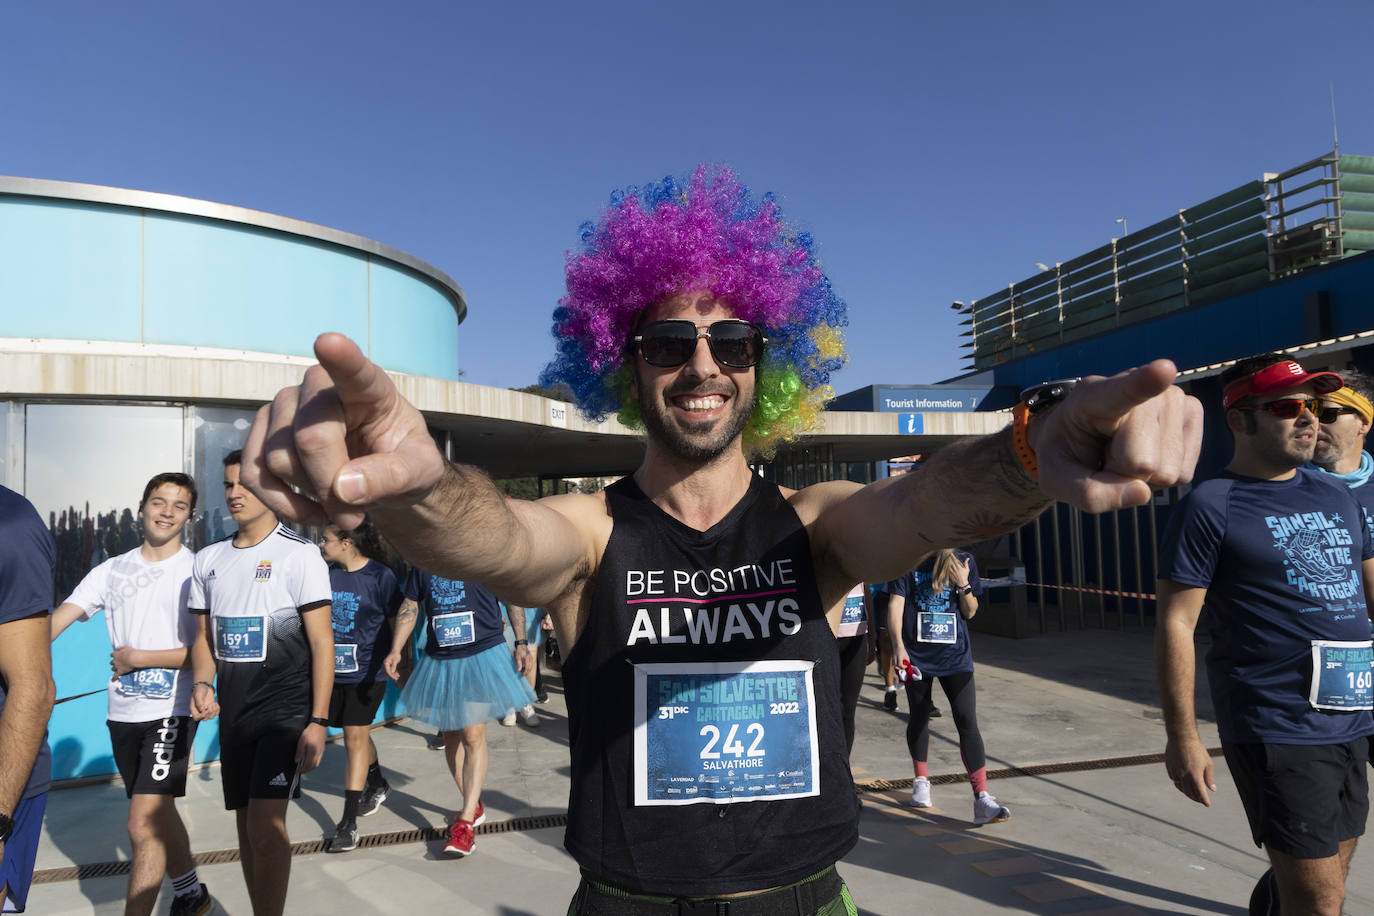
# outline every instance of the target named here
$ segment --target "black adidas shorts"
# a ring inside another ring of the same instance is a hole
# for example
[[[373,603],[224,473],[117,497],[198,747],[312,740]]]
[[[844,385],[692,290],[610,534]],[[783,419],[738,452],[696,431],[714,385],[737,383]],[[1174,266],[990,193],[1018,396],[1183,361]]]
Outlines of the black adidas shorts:
[[[1325,858],[1336,855],[1341,842],[1363,835],[1369,808],[1367,770],[1368,740],[1364,738],[1333,745],[1236,744],[1223,746],[1225,757],[1249,821],[1255,843],[1298,858]]]
[[[173,716],[167,718],[137,723],[107,721],[115,762],[126,787],[126,795],[131,798],[134,794],[167,795],[182,798],[185,794],[188,768],[197,722],[188,716]]]
[[[368,726],[373,722],[386,692],[388,681],[366,681],[355,683],[335,683],[332,691],[329,710],[330,725],[334,727],[357,726]]]
[[[267,799],[299,798],[300,792],[296,758],[300,729],[266,731],[249,741],[233,741],[221,731],[221,762],[223,791],[226,810],[236,810],[246,807],[250,798]]]

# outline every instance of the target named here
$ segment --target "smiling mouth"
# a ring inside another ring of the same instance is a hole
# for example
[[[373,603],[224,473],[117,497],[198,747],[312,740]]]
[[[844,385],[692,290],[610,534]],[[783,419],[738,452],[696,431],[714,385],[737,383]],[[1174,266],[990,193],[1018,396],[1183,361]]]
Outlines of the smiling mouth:
[[[694,395],[674,398],[672,403],[679,409],[690,413],[697,412],[710,412],[718,409],[724,405],[727,399],[723,394]]]

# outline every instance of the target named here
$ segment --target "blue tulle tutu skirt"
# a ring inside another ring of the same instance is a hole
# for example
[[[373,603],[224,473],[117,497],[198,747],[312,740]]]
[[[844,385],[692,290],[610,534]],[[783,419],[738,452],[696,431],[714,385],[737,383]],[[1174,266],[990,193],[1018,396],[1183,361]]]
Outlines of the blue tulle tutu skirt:
[[[510,651],[503,642],[472,656],[453,659],[437,659],[423,653],[401,695],[407,712],[412,719],[442,731],[453,731],[494,718],[499,719],[510,709],[518,709],[535,701],[535,695],[524,678],[516,669]]]

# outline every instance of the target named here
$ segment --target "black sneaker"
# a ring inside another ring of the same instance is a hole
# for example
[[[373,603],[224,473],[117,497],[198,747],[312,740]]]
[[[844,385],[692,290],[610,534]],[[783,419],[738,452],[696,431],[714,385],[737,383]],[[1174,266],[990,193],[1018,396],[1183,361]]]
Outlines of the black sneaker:
[[[174,897],[169,913],[172,916],[205,916],[211,912],[213,904],[212,899],[205,884],[200,882],[196,893]]]
[[[929,706],[929,711],[928,718],[941,718],[943,715],[939,708],[932,704]]]
[[[341,853],[355,849],[358,844],[358,830],[355,822],[348,822],[338,824],[334,837],[330,841],[327,848],[327,852],[334,853]]]
[[[363,816],[370,816],[378,810],[389,794],[389,785],[384,778],[379,784],[366,786],[362,797],[360,801],[358,815]]]
[[[897,690],[886,690],[883,702],[883,708],[891,713],[897,711]]]
[[[427,747],[431,750],[442,751],[445,747],[444,740],[442,732],[438,732],[433,735],[428,736],[426,740]]]

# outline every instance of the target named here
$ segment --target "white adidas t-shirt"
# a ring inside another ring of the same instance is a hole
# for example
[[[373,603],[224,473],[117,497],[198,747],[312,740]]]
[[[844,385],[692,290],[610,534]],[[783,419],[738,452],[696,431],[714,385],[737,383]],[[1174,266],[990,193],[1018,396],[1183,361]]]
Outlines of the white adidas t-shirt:
[[[180,649],[192,644],[196,631],[195,617],[186,610],[195,553],[184,547],[166,561],[150,562],[142,556],[141,547],[105,561],[87,574],[66,601],[82,608],[81,620],[88,620],[103,609],[111,647],[127,646],[143,650]],[[108,719],[119,722],[143,722],[188,714],[191,684],[190,669],[151,668],[134,671],[110,681],[108,688]]]

